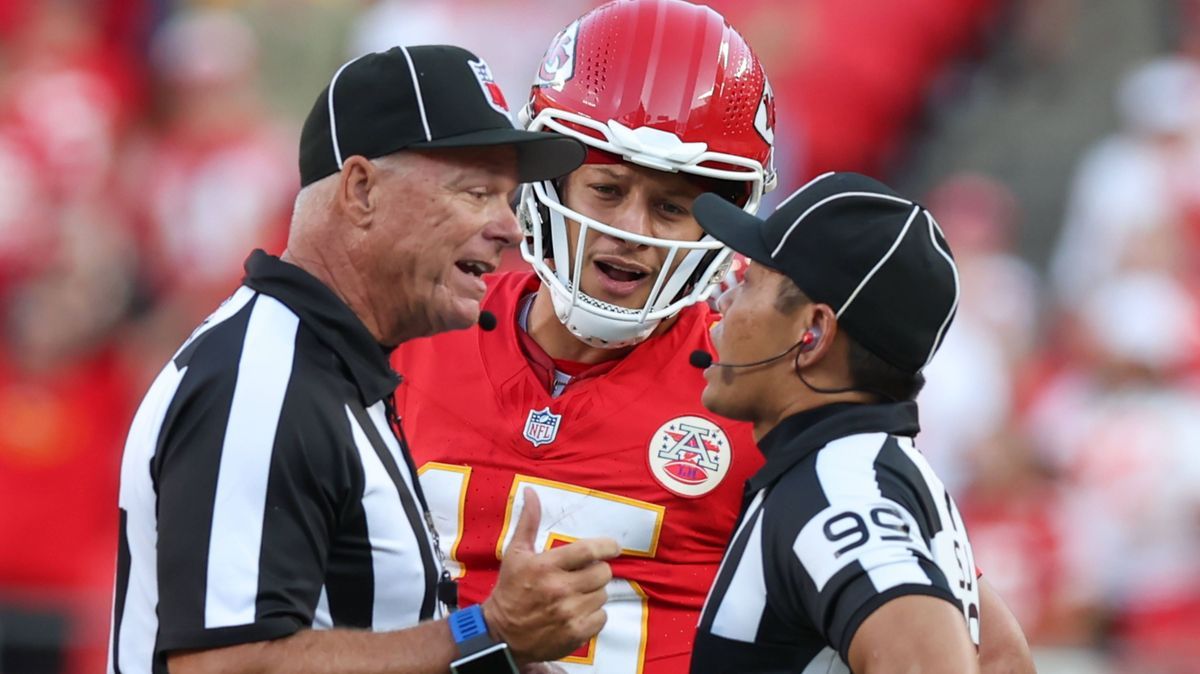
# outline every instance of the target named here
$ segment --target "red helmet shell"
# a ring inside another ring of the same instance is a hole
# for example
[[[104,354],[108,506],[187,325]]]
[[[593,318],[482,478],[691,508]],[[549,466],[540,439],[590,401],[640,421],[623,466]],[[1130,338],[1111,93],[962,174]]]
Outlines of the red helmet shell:
[[[709,151],[733,155],[758,162],[770,174],[774,129],[774,100],[762,66],[744,39],[714,10],[679,0],[616,0],[587,13],[558,34],[547,51],[532,88],[529,114],[531,118],[546,108],[557,108],[603,123],[613,120],[630,129],[650,127],[673,134],[685,143],[705,142]],[[582,134],[597,136],[596,131],[571,125]]]

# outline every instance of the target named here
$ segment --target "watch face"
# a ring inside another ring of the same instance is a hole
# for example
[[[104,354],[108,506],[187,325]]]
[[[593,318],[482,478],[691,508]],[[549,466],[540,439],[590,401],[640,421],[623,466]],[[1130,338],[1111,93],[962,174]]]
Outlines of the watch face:
[[[505,643],[497,643],[487,648],[463,657],[451,663],[451,672],[455,674],[482,674],[517,673],[518,669]]]

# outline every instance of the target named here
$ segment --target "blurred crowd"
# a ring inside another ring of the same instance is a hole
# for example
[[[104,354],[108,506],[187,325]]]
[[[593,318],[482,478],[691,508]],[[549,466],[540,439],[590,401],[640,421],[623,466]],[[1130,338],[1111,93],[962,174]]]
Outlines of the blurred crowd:
[[[164,0],[0,0],[0,671],[97,671],[104,665],[117,537],[117,478],[125,431],[146,385],[192,327],[235,287],[249,249],[282,250],[295,190],[298,123],[330,74],[347,58],[396,43],[460,42],[487,57],[513,105],[520,105],[543,48],[558,29],[599,1],[261,0],[187,3]],[[1040,651],[1097,654],[1098,672],[1183,673],[1200,659],[1200,322],[1200,51],[1183,42],[1178,53],[1133,67],[1112,99],[1123,123],[1082,157],[1067,194],[1065,222],[1029,222],[1012,190],[987,174],[953,174],[922,198],[939,219],[959,261],[963,292],[957,321],[927,373],[920,445],[959,497],[983,572],[1007,599]],[[931,88],[955,64],[982,57],[1003,27],[1001,0],[760,1],[712,1],[747,37],[766,65],[776,95],[779,195],[826,170],[859,170],[887,179],[900,167]],[[1023,227],[1062,228],[1048,268],[1037,268],[1015,251]]]
[[[1036,644],[1101,647],[1117,672],[1194,672],[1200,657],[1200,439],[1200,61],[1183,51],[1132,67],[1113,96],[1121,127],[1089,148],[1078,163],[1066,200],[1066,218],[1044,274],[1013,254],[1013,239],[1022,222],[1020,206],[1005,186],[982,175],[953,175],[929,195],[927,204],[942,222],[960,265],[964,293],[957,322],[927,373],[930,382],[922,397],[922,446],[959,496],[982,570],[1008,601]]]

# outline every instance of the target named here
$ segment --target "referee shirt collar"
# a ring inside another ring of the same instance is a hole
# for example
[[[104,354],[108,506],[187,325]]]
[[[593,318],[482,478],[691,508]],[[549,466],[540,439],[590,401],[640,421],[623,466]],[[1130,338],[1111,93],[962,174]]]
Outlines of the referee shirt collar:
[[[758,445],[767,462],[747,483],[747,493],[752,494],[771,484],[810,454],[835,440],[852,435],[878,432],[913,437],[919,432],[917,403],[910,401],[905,402],[877,404],[838,403],[810,409],[785,418],[759,441]]]
[[[254,290],[276,298],[296,314],[301,322],[313,332],[319,341],[334,353],[347,367],[365,405],[369,407],[393,393],[401,378],[391,369],[388,358],[390,350],[380,345],[362,322],[330,288],[301,268],[256,249],[245,262],[246,275],[242,283]]]

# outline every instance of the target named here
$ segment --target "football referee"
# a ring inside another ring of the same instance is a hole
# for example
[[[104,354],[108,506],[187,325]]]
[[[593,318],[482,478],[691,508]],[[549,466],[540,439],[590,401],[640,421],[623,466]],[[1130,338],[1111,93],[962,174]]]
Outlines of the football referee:
[[[695,213],[704,230],[752,260],[743,283],[720,298],[723,319],[712,331],[719,361],[706,368],[705,405],[715,413],[751,422],[767,464],[747,484],[747,502],[701,616],[691,667],[693,674],[769,672],[941,672],[959,674],[979,671],[980,593],[971,547],[956,505],[913,442],[918,430],[916,397],[924,381],[921,373],[940,345],[955,314],[959,295],[957,267],[930,212],[871,178],[851,173],[830,173],[805,185],[765,222],[705,195],[696,201]]]
[[[538,554],[532,548],[541,509],[533,493],[527,499],[493,592],[487,600],[442,619],[456,594],[437,554],[436,536],[390,398],[399,380],[388,364],[389,351],[404,340],[476,323],[485,286],[480,278],[520,236],[509,202],[520,181],[557,177],[578,167],[584,147],[570,138],[516,130],[485,62],[457,46],[397,48],[351,61],[336,73],[307,118],[300,140],[301,189],[282,259],[257,250],[247,259],[244,284],[196,329],[152,384],[132,423],[121,468],[119,548],[112,631],[110,672],[183,672],[515,672],[516,666],[564,656],[597,633],[604,622],[604,589],[618,545],[609,539],[584,540]]]

